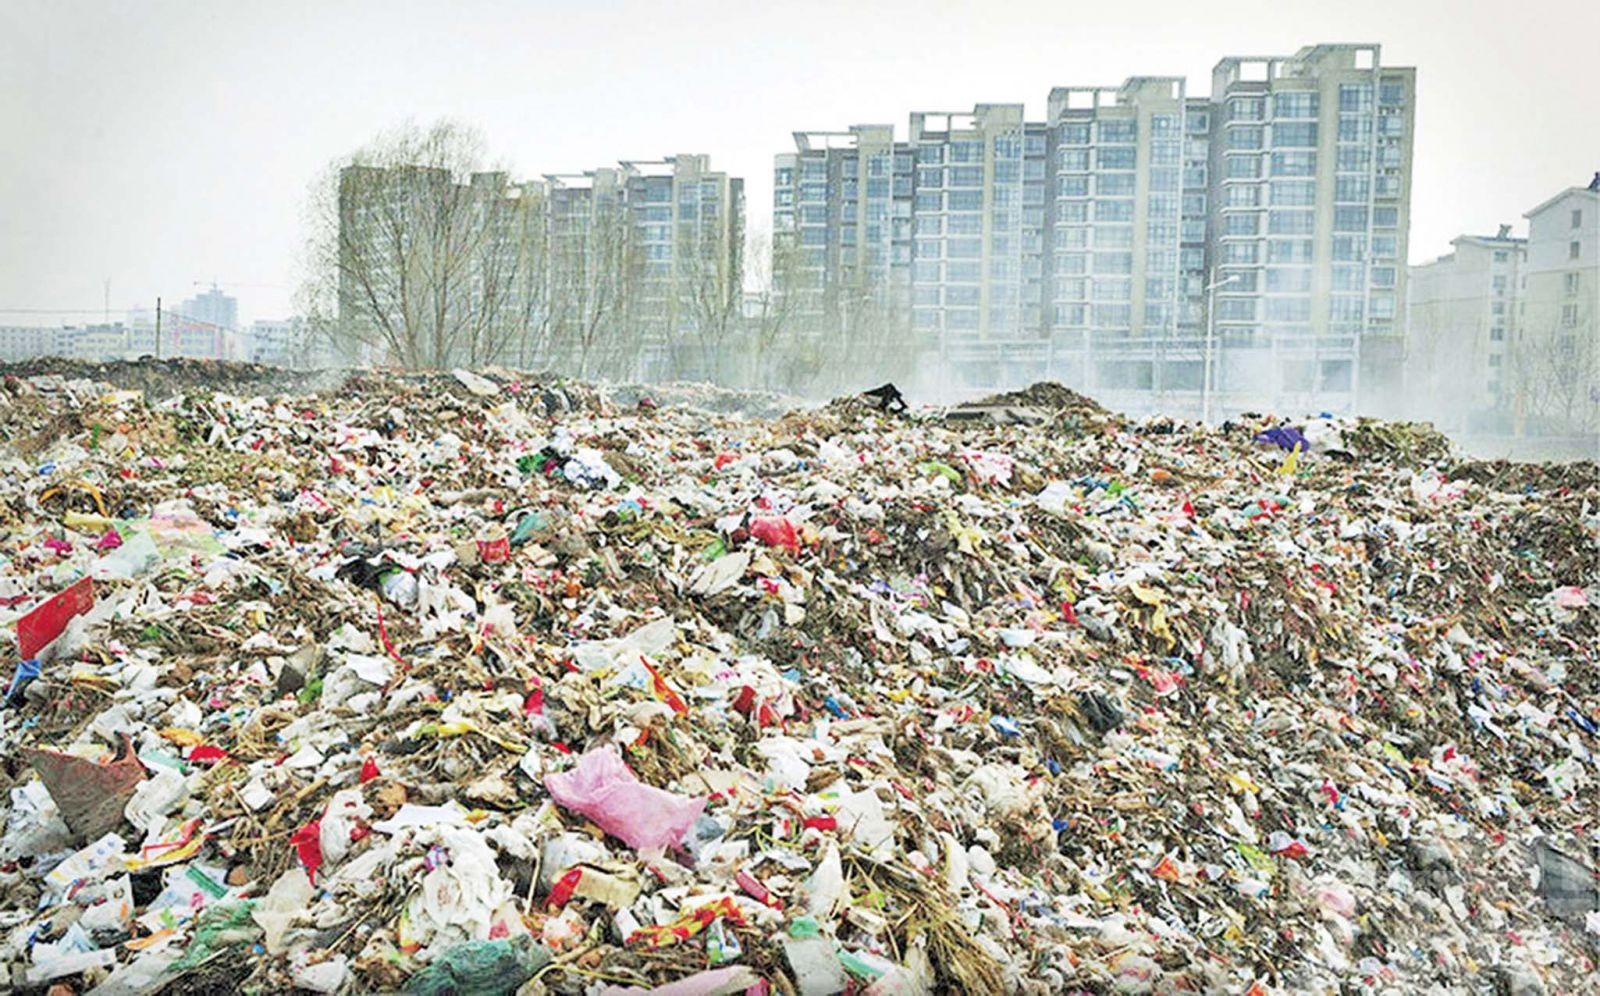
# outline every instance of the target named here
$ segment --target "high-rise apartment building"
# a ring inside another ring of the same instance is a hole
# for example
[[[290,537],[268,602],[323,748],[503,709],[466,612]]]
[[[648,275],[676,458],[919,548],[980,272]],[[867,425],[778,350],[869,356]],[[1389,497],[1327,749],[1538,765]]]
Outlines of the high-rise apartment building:
[[[1593,434],[1600,431],[1600,172],[1586,187],[1570,187],[1524,214],[1529,223],[1526,258],[1519,295],[1517,327],[1507,378],[1517,430]]]
[[[1381,66],[1376,45],[1317,45],[1286,58],[1226,58],[1213,73],[1214,138],[1212,143],[1210,232],[1216,288],[1217,393],[1224,405],[1243,406],[1262,396],[1284,403],[1323,404],[1329,397],[1354,396],[1362,377],[1368,378],[1364,406],[1373,410],[1398,399],[1401,351],[1397,317],[1404,290],[1415,70]]]
[[[910,341],[962,391],[1014,386],[1042,376],[1061,378],[1124,407],[1222,414],[1248,407],[1314,404],[1349,409],[1364,388],[1363,407],[1373,409],[1397,390],[1401,351],[1396,312],[1404,294],[1415,70],[1382,66],[1376,45],[1317,45],[1285,57],[1228,57],[1216,65],[1210,97],[1193,95],[1182,77],[1131,77],[1120,87],[1061,87],[1051,91],[1045,122],[1026,122],[1021,104],[981,104],[969,114],[912,114],[905,148],[915,159],[904,222],[910,227],[910,256]],[[829,288],[846,283],[846,256],[831,249],[844,230],[831,206],[844,197],[844,179],[827,165],[830,154],[797,133],[798,151],[778,157],[774,228],[805,249],[804,287]],[[813,310],[831,333],[849,336],[849,329],[825,304]],[[885,125],[871,130],[874,148],[901,149]],[[859,147],[867,126],[848,133]]]

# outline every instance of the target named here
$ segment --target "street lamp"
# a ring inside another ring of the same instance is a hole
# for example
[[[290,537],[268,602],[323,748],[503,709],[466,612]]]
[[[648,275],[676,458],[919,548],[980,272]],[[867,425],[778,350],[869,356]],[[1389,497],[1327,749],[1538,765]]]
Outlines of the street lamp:
[[[1207,423],[1211,422],[1214,372],[1215,326],[1215,293],[1218,288],[1236,282],[1238,274],[1229,274],[1221,279],[1210,283],[1204,289],[1208,296],[1206,336],[1203,363],[1202,408],[1202,421]]]

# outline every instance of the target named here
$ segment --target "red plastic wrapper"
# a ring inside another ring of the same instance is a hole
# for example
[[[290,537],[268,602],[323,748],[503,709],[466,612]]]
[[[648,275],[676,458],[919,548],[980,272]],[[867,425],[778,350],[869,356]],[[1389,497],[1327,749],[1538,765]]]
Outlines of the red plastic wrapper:
[[[749,524],[750,536],[770,547],[781,547],[793,553],[799,553],[799,539],[793,523],[784,517],[772,516],[754,517]]]
[[[54,596],[17,621],[18,655],[23,660],[34,659],[38,653],[61,635],[72,618],[90,610],[96,604],[92,579],[85,578]]]

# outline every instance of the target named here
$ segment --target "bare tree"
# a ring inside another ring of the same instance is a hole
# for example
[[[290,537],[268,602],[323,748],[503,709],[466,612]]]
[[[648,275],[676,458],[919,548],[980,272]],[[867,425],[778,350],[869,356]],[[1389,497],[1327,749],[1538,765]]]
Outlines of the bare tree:
[[[364,149],[331,164],[313,187],[306,277],[300,292],[301,306],[312,325],[347,360],[387,362],[414,369],[499,362],[512,357],[548,305],[541,204],[536,188],[511,186],[504,172],[483,170],[482,138],[474,130],[443,120],[424,130],[408,124],[384,134]]]
[[[752,386],[793,390],[792,378],[800,372],[794,368],[803,332],[800,321],[805,298],[800,286],[802,253],[795,239],[759,235],[751,240],[748,273],[755,290],[754,310],[748,328],[748,367],[745,376]]]
[[[1597,353],[1594,316],[1574,302],[1575,315],[1561,317],[1540,315],[1524,322],[1509,358],[1508,381],[1519,436],[1530,429],[1541,434],[1585,434],[1600,431],[1600,357]]]
[[[624,376],[638,345],[632,306],[640,268],[636,245],[631,236],[625,210],[611,195],[591,191],[585,197],[560,209],[552,205],[550,251],[551,340],[558,364],[580,377]]]
[[[732,238],[720,231],[704,231],[681,247],[675,263],[678,302],[691,322],[696,374],[717,383],[727,383],[736,366],[730,355],[740,330],[743,301],[742,249],[735,231]]]

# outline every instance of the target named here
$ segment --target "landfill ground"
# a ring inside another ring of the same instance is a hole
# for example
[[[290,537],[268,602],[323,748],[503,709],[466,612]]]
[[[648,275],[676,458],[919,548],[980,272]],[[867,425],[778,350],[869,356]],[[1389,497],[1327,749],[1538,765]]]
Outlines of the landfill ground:
[[[1600,476],[1593,462],[1542,465],[1468,461],[1425,425],[1257,416],[1210,428],[1162,418],[1131,422],[1056,384],[956,407],[882,411],[861,395],[811,407],[701,387],[611,389],[502,372],[301,377],[150,363],[13,369],[0,380],[0,759],[0,992],[129,996],[158,993],[765,994],[1075,993],[1576,994],[1600,992]]]

